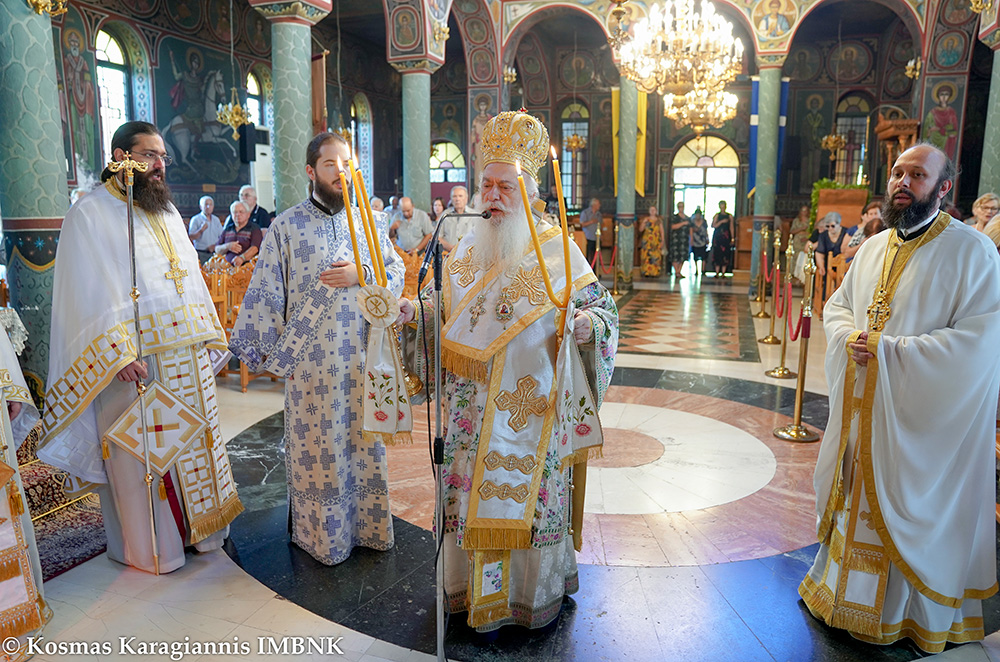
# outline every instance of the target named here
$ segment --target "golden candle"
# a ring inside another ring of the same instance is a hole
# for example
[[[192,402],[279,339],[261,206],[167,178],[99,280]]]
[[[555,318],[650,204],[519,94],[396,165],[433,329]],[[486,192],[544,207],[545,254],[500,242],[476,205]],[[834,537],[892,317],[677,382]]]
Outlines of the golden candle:
[[[543,256],[537,233],[529,200],[521,170],[520,162],[516,161],[515,163],[520,191],[537,259],[538,259],[547,293],[550,300],[556,307],[560,307],[562,304],[556,297],[553,290],[548,272]]]
[[[559,163],[555,147],[551,147],[551,151],[553,168],[558,200],[559,213],[563,236],[563,247],[566,279],[563,305],[564,307],[563,316],[565,316],[565,307],[568,307],[569,299],[571,295],[571,288],[573,280],[572,275],[572,268],[570,262],[569,236],[567,216],[561,181],[561,175]]]
[[[361,217],[363,227],[365,232],[366,242],[369,249],[370,257],[372,264],[373,273],[377,282],[379,282],[378,273],[378,264],[376,260],[372,233],[366,217],[364,208],[359,206],[359,213]],[[352,162],[348,160],[348,166],[349,170],[352,174],[352,179],[355,191],[357,197],[360,191],[357,176],[354,171]],[[344,201],[347,202],[346,196]]]
[[[376,250],[373,257],[378,262],[377,272],[378,280],[381,286],[387,287],[387,276],[378,236],[376,226],[367,191],[360,169],[355,169],[355,180],[360,189],[356,191],[359,200],[358,205],[364,212],[371,227],[371,230]]]
[[[361,262],[353,219],[353,215],[349,199],[349,189],[346,183],[345,173],[343,169],[343,163],[338,156],[337,162],[347,218],[359,284],[362,288],[366,285]]]

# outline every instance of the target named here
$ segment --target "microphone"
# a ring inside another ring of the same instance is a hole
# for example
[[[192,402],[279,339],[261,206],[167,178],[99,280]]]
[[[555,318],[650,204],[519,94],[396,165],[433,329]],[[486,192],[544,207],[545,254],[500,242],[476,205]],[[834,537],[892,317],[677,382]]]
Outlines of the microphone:
[[[417,285],[418,297],[420,288],[429,268],[435,252],[439,247],[439,240],[438,236],[443,225],[443,221],[448,217],[457,218],[477,218],[490,219],[492,216],[492,211],[488,209],[482,212],[464,213],[457,213],[449,211],[445,211],[439,218],[432,236],[426,247],[424,257],[418,275]]]

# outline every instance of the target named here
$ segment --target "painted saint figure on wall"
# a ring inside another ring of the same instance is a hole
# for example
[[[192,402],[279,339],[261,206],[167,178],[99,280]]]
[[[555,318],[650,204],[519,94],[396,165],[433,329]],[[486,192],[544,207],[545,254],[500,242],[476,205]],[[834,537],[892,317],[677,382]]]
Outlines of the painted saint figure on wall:
[[[480,152],[481,137],[486,124],[492,116],[488,113],[492,107],[492,98],[487,94],[481,94],[476,97],[475,102],[478,111],[477,115],[473,118],[471,125],[471,144],[475,146],[472,152],[473,177],[472,184],[474,188],[478,189],[480,177],[483,169],[482,160]]]
[[[85,170],[94,170],[93,153],[95,142],[95,93],[91,69],[82,51],[82,35],[77,29],[66,29],[63,35],[63,40],[66,50],[63,59],[66,96],[69,101],[70,121],[76,155],[83,161],[77,165]]]
[[[923,138],[943,151],[951,158],[955,158],[958,139],[959,120],[955,109],[949,105],[951,100],[957,95],[957,89],[953,83],[945,81],[936,85],[933,91],[933,97],[938,104],[931,108],[925,117]]]
[[[782,0],[767,0],[766,8],[766,12],[757,24],[757,30],[759,34],[766,38],[771,39],[778,38],[782,36],[790,30],[790,23],[788,18],[782,13],[783,5]]]

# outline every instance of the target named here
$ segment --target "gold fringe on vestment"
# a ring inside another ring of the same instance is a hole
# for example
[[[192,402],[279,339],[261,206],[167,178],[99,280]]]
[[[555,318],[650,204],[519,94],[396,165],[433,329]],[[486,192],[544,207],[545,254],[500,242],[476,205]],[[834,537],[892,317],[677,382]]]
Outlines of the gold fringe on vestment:
[[[381,432],[362,430],[362,440],[369,444],[374,444],[377,440],[388,446],[395,446],[410,445],[413,443],[412,436],[410,431],[400,431],[395,433]]]
[[[211,515],[200,518],[197,526],[191,525],[191,543],[193,544],[201,541],[228,525],[240,514],[244,511],[243,505],[237,496],[234,496],[215,513]]]
[[[868,550],[854,546],[851,550],[849,559],[846,564],[849,569],[868,573],[876,575],[885,575],[888,571],[890,563],[888,558],[882,551]]]
[[[592,447],[582,448],[567,456],[561,460],[560,469],[564,471],[571,466],[587,461],[599,459],[603,458],[603,446],[590,446]]]
[[[488,364],[478,360],[463,356],[452,350],[446,348],[442,350],[442,364],[448,370],[460,376],[480,382],[485,383],[489,381],[489,373]]]
[[[21,636],[39,628],[43,624],[39,606],[35,603],[27,602],[0,613],[0,638],[8,638]]]
[[[531,547],[531,529],[520,529],[489,527],[466,527],[463,538],[463,548],[473,550],[494,550],[527,549]],[[516,524],[521,522],[517,519]]]
[[[835,610],[829,624],[833,627],[847,630],[853,634],[858,634],[873,637],[882,637],[881,624],[879,615],[870,613],[860,610],[839,605]]]
[[[20,554],[8,558],[0,559],[0,582],[8,580],[21,575],[22,573],[20,562]]]

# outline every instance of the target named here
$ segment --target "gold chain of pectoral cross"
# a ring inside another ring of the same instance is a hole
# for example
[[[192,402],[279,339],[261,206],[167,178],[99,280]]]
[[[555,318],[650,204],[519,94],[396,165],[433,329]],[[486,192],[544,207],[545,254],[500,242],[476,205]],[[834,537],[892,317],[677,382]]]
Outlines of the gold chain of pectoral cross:
[[[888,292],[890,278],[900,251],[896,238],[889,239],[883,260],[882,271],[871,305],[867,308],[868,326],[870,330],[879,332],[883,330],[891,314],[891,307]],[[896,249],[891,262],[886,269],[889,254]]]
[[[187,271],[179,267],[180,261],[172,240],[160,215],[151,216],[143,213],[143,222],[150,230],[167,259],[170,266],[170,270],[164,273],[164,277],[169,280],[173,280],[178,296],[185,292],[182,280],[188,275]]]

